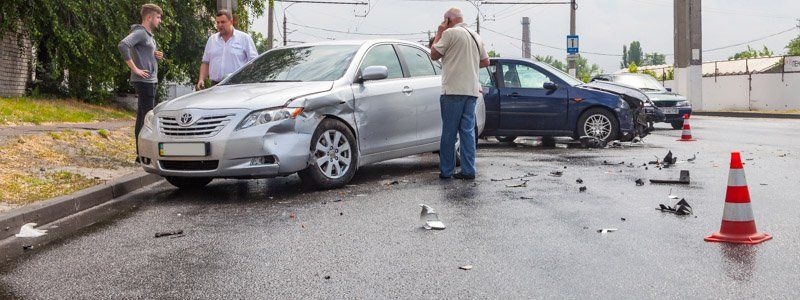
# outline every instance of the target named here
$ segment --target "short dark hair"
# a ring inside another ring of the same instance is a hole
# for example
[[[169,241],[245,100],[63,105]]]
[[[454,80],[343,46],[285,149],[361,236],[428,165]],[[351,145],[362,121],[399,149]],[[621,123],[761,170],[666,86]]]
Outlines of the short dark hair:
[[[152,14],[156,14],[163,15],[163,11],[158,5],[150,3],[142,5],[140,12],[140,15],[142,19],[144,19],[148,16]]]
[[[230,11],[226,9],[222,9],[218,11],[217,12],[215,16],[217,17],[222,16],[224,16],[223,15],[227,17],[229,21],[230,20],[233,20],[233,17]]]

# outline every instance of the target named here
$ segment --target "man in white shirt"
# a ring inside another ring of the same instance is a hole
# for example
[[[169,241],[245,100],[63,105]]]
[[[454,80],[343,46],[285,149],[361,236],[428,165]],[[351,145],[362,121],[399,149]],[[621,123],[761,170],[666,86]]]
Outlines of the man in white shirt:
[[[258,56],[258,52],[251,36],[234,28],[232,15],[229,11],[224,9],[217,12],[215,20],[215,24],[218,32],[209,37],[205,48],[196,89],[201,91],[205,86],[205,79],[209,77],[213,85],[215,85],[245,64]]]
[[[452,177],[459,179],[471,180],[475,178],[476,134],[475,130],[476,124],[475,112],[477,99],[481,93],[481,88],[478,78],[479,69],[489,66],[489,58],[481,38],[478,34],[469,29],[463,22],[463,14],[459,8],[451,8],[444,15],[444,21],[440,24],[431,49],[431,57],[435,60],[441,59],[443,67],[442,86],[442,93],[440,100],[442,123],[442,134],[440,142],[440,178],[445,179]],[[456,133],[460,137],[461,171],[453,175],[455,167],[455,149]]]

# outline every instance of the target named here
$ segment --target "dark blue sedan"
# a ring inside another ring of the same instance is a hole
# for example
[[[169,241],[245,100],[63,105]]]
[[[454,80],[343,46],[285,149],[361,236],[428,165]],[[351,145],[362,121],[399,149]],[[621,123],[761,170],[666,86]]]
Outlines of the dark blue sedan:
[[[550,137],[563,136],[577,138],[586,136],[596,138],[606,142],[614,140],[629,141],[637,137],[643,137],[650,132],[643,104],[648,101],[647,96],[635,89],[621,85],[605,82],[595,82],[586,84],[560,70],[541,62],[524,59],[511,59],[499,58],[492,59],[489,68],[481,69],[480,77],[486,108],[486,124],[482,136],[495,136],[502,141],[512,141],[519,136],[537,136]]]

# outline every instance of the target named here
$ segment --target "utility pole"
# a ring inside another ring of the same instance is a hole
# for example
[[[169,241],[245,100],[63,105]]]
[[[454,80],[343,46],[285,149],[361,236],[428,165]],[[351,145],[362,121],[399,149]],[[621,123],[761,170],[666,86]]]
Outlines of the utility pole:
[[[571,0],[570,9],[570,35],[576,35],[576,15],[577,5],[575,0]],[[574,77],[577,77],[577,69],[576,62],[578,54],[573,55],[567,55],[568,67],[568,73]]]
[[[267,50],[269,50],[273,48],[274,38],[274,0],[269,0],[268,3],[268,22],[267,45]]]
[[[577,5],[576,0],[571,0],[569,1],[552,1],[548,2],[540,1],[484,1],[480,4],[499,5],[559,5],[570,4],[570,35],[576,35],[576,15]],[[526,56],[526,48],[528,57],[530,57],[530,49],[531,42],[529,37],[530,33],[529,28],[527,30],[529,34],[525,35],[526,27],[525,23],[528,18],[523,18],[523,56]],[[574,59],[578,54],[573,55],[567,55],[569,73],[574,76],[576,75],[576,63]],[[525,36],[528,36],[526,41]]]
[[[306,0],[273,0],[278,2],[291,3],[287,6],[283,8],[283,46],[287,45],[288,39],[287,21],[286,10],[290,7],[295,4],[301,3],[310,4],[318,4],[341,5],[368,5],[368,2],[352,2],[330,1]]]
[[[529,17],[522,17],[522,39],[523,43],[522,48],[522,54],[523,58],[531,58],[531,54],[530,25],[530,21]]]
[[[479,34],[480,34],[480,11],[476,17],[476,33]]]
[[[675,69],[674,73],[675,83],[675,91],[685,96],[697,110],[703,110],[702,91],[702,42],[701,9],[701,0],[675,0],[674,5],[674,37]]]

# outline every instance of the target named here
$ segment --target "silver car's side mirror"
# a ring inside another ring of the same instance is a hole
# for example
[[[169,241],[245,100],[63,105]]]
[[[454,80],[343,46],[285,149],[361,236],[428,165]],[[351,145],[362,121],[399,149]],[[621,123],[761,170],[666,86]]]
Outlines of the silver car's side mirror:
[[[361,81],[380,80],[388,78],[388,68],[385,66],[367,66],[362,72]]]

